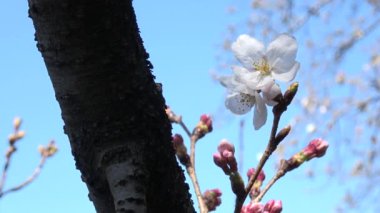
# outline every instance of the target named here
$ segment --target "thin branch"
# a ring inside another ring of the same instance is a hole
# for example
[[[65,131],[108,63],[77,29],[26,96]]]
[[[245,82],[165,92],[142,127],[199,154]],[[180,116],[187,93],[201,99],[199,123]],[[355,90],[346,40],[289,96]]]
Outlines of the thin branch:
[[[256,169],[254,174],[251,177],[246,187],[244,196],[236,198],[235,211],[233,212],[238,213],[240,213],[242,207],[246,198],[248,195],[250,191],[260,172],[268,159],[275,149],[276,147],[275,142],[275,138],[278,127],[278,126],[282,112],[286,110],[282,110],[275,112],[276,106],[273,111],[274,111],[274,117],[272,125],[272,128],[269,141],[265,151]]]
[[[197,178],[195,170],[195,145],[198,139],[199,138],[195,135],[193,135],[189,138],[191,138],[190,153],[190,165],[186,168],[194,187],[194,188],[198,202],[199,203],[200,213],[207,213],[208,211],[208,209],[204,201]]]
[[[239,130],[239,173],[242,173],[242,171],[244,167],[244,129],[245,123],[243,119],[241,121],[240,119]]]
[[[254,202],[260,202],[261,200],[267,192],[273,185],[276,181],[286,174],[287,171],[281,168],[277,171],[277,172],[275,176],[271,179],[260,193],[255,199]]]
[[[11,158],[16,149],[13,145],[10,145],[8,150],[6,154],[6,158],[2,173],[2,177],[0,181],[0,194],[2,193],[3,189],[6,179],[7,175],[7,171],[9,167]]]
[[[191,138],[192,136],[191,132],[189,130],[185,124],[182,120],[181,118],[178,123],[179,123],[179,125],[183,128],[187,135]]]
[[[11,192],[17,191],[21,189],[26,186],[32,182],[37,178],[41,171],[46,161],[47,157],[48,156],[41,156],[41,159],[38,165],[35,169],[31,176],[26,179],[25,181],[18,185],[9,189],[4,191],[5,192],[0,192],[0,198],[5,195]]]

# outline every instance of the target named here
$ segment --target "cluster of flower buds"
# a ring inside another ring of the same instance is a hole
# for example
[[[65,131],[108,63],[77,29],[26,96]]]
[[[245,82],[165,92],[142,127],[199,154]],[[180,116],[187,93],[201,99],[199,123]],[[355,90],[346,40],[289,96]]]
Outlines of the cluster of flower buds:
[[[242,208],[241,213],[281,213],[282,209],[282,204],[281,200],[270,200],[264,205],[260,203],[252,202]]]
[[[212,131],[213,129],[211,116],[206,114],[202,114],[204,115],[201,115],[200,120],[197,125],[194,129],[193,131],[193,135],[195,135],[199,138],[201,138],[206,134]]]
[[[234,155],[235,151],[234,145],[227,141],[228,140],[223,139],[220,143],[218,147],[218,152],[213,155],[214,162],[217,166],[221,168],[226,175],[237,172],[237,163],[236,159]]]
[[[213,155],[214,163],[223,170],[224,173],[230,177],[231,186],[232,190],[237,196],[241,196],[245,194],[244,182],[240,175],[238,171],[236,159],[234,155],[235,151],[234,145],[229,142],[225,139],[223,139],[220,143],[218,147],[218,152]]]
[[[250,194],[251,199],[253,199],[257,197],[259,195],[261,186],[262,186],[263,182],[265,179],[265,174],[263,170],[261,170],[251,189]],[[255,172],[255,170],[254,168],[252,168],[247,171],[248,181]]]
[[[173,147],[176,153],[177,158],[179,159],[180,163],[186,166],[188,166],[190,163],[190,158],[188,154],[187,153],[187,149],[184,143],[183,137],[179,134],[175,134],[172,138]]]
[[[14,131],[15,132],[11,134],[8,139],[10,147],[11,145],[12,147],[15,143],[17,141],[21,139],[25,136],[25,132],[19,130],[21,125],[22,119],[18,117],[16,117],[13,122]]]
[[[39,153],[40,151],[41,156],[46,157],[50,157],[54,155],[58,150],[58,147],[56,146],[54,141],[52,141],[54,140],[50,141],[48,145],[46,147],[41,145],[38,148]]]
[[[218,189],[214,189],[210,190],[206,190],[203,195],[203,197],[205,204],[207,207],[209,211],[214,211],[218,205],[219,206],[221,203],[221,198],[222,192]]]
[[[308,161],[313,158],[320,157],[324,156],[326,152],[329,145],[328,142],[320,138],[318,138],[309,142],[309,144],[300,152],[296,154],[286,162],[289,164],[288,171],[289,171],[298,167],[303,163],[306,161]]]

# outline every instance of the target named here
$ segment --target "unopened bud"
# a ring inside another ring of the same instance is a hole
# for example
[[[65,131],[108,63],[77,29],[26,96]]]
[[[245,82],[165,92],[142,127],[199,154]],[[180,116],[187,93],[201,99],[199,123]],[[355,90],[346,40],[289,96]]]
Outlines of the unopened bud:
[[[280,200],[270,200],[265,204],[264,208],[264,212],[273,213],[281,213],[282,209],[282,201]]]
[[[285,162],[289,165],[287,171],[293,170],[294,169],[298,167],[303,163],[312,159],[313,158],[318,157],[322,157],[326,152],[329,145],[328,142],[322,139],[318,138],[313,140],[300,152],[294,155],[288,160]]]
[[[47,154],[46,152],[47,157],[51,157],[52,156],[58,151],[58,147],[56,146],[54,141],[51,141],[48,145],[46,149]]]
[[[214,211],[218,205],[219,206],[221,203],[221,198],[222,192],[218,189],[213,189],[211,190],[206,190],[203,195],[203,198],[207,207],[209,211]]]
[[[18,130],[21,125],[22,121],[20,117],[16,117],[15,119],[14,117],[13,123],[14,129],[17,130]]]
[[[200,117],[200,120],[196,127],[194,128],[193,133],[193,134],[198,136],[198,138],[201,138],[206,134],[212,131],[213,129],[211,116],[204,114]]]
[[[308,146],[303,150],[303,154],[307,157],[308,160],[315,157],[322,157],[326,152],[329,145],[328,142],[320,138],[318,138],[313,140],[308,144]]]
[[[263,204],[254,202],[251,202],[247,205],[242,207],[244,208],[241,209],[241,213],[262,213],[264,212],[264,208]]]
[[[229,175],[231,172],[227,164],[227,163],[226,159],[222,157],[220,153],[215,153],[214,155],[213,153],[213,158],[214,162],[217,166],[221,168],[226,175]]]
[[[287,106],[289,105],[295,96],[297,92],[299,84],[297,83],[299,82],[296,82],[292,83],[286,91],[283,97],[284,97],[284,102],[286,105]]]
[[[265,179],[265,174],[263,170],[261,170],[256,180],[257,181],[261,181],[262,183]],[[247,172],[247,176],[249,180],[254,173],[255,173],[255,169],[254,168],[250,168]]]
[[[25,135],[25,131],[17,131],[16,136],[17,140],[22,139]]]
[[[176,147],[182,146],[184,143],[183,137],[179,134],[175,134],[172,138],[173,145],[176,150]]]
[[[237,167],[237,163],[236,159],[234,155],[235,150],[234,145],[228,142],[227,140],[223,139],[219,145],[218,146],[218,153],[215,153],[213,157],[214,157],[214,161],[217,166],[221,167],[226,175],[228,175],[232,173],[237,172],[238,168]]]
[[[219,145],[218,144],[218,148],[217,148],[220,153],[224,153],[222,152],[227,151],[234,153],[235,151],[234,145],[227,140],[226,139],[222,139]]]
[[[287,126],[280,131],[276,136],[274,142],[275,140],[275,144],[277,146],[273,148],[276,148],[279,143],[288,135],[291,129],[291,126],[289,125]]]
[[[188,154],[187,153],[187,149],[185,145],[184,146],[183,137],[179,134],[175,134],[172,139],[173,147],[176,153],[176,155],[178,159],[182,165],[186,166],[190,165],[190,158]]]
[[[54,141],[50,141],[48,145],[46,147],[42,145],[40,145],[38,146],[38,150],[41,155],[41,156],[46,157],[50,157],[54,155],[58,150],[58,147],[56,146]]]

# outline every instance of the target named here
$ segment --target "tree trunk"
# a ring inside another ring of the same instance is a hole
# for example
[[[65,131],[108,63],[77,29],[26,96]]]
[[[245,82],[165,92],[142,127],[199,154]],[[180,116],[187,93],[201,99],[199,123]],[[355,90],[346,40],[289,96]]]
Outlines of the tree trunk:
[[[129,212],[194,212],[187,185],[184,181],[183,171],[177,164],[171,142],[171,127],[164,111],[164,100],[154,81],[154,76],[150,73],[152,68],[140,37],[131,0],[58,0],[29,0],[29,14],[33,21],[36,32],[35,36],[38,49],[42,55],[54,88],[56,97],[60,105],[65,126],[64,131],[68,135],[76,164],[82,175],[82,179],[87,185],[90,197],[98,213]]]

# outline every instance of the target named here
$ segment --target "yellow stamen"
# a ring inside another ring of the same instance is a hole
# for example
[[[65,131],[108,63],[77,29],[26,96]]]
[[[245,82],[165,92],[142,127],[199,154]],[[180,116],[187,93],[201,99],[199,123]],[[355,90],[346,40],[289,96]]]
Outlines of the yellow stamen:
[[[263,75],[269,75],[270,73],[271,68],[266,59],[265,58],[263,59],[258,63],[254,63],[253,65],[255,70],[260,72]]]

